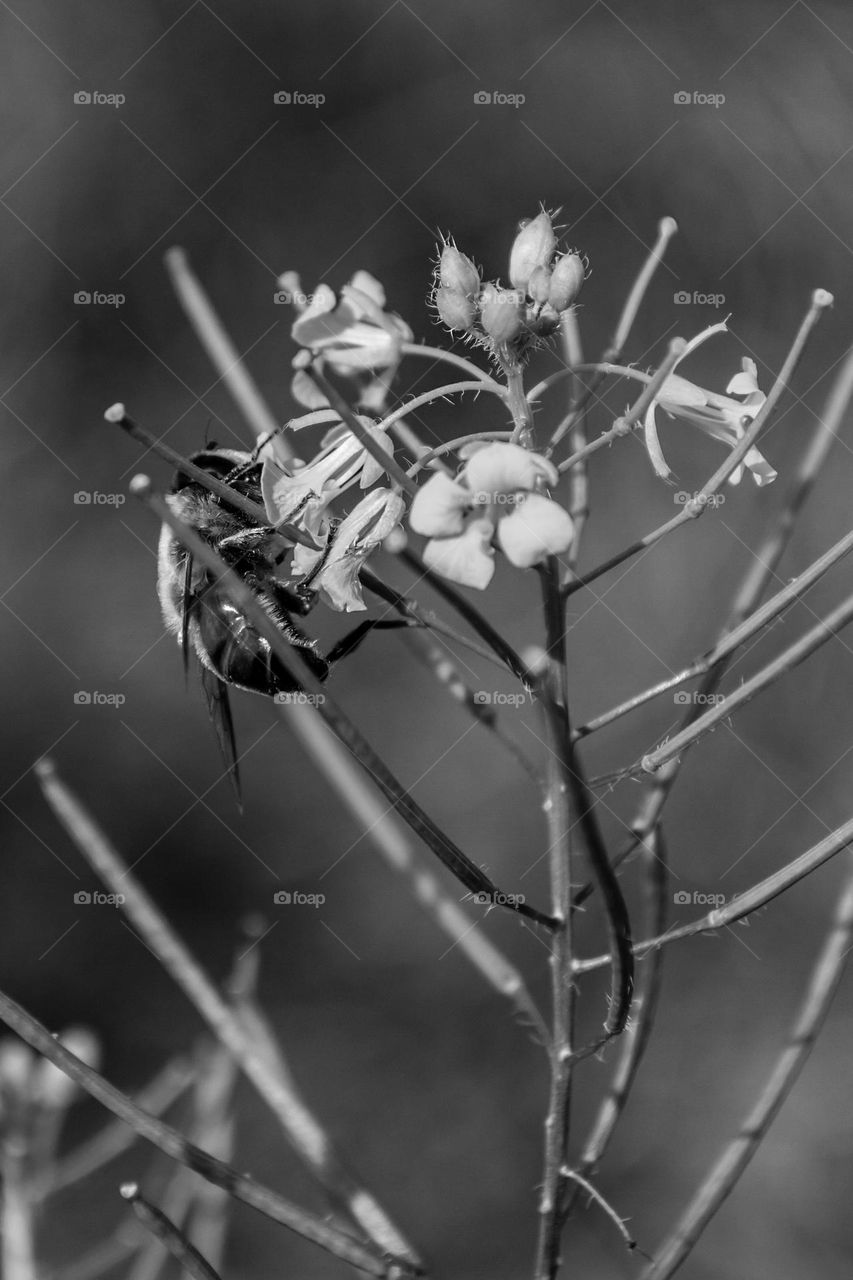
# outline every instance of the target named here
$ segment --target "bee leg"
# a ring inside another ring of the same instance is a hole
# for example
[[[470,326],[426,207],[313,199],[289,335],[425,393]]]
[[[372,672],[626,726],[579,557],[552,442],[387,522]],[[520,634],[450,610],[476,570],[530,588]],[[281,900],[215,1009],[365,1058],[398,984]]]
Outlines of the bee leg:
[[[423,625],[415,620],[405,619],[394,619],[392,620],[369,620],[360,624],[340,640],[330,651],[327,656],[327,660],[331,665],[355,651],[372,630],[387,630],[413,626],[418,627]]]

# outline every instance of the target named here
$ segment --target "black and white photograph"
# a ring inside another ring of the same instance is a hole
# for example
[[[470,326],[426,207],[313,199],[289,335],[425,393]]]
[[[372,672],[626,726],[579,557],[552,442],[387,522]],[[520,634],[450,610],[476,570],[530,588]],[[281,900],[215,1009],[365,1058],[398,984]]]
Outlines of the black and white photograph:
[[[841,0],[527,0],[0,0],[0,611],[3,741],[0,766],[0,1277],[15,1280],[848,1280],[853,1266],[853,309],[853,10]]]

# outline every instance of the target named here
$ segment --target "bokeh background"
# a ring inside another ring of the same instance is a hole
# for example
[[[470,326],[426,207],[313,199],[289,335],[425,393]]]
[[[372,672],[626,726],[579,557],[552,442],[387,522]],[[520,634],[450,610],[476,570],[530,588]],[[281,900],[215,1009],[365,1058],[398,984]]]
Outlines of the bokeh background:
[[[425,300],[438,231],[448,232],[494,276],[503,272],[515,224],[545,201],[592,264],[579,312],[587,354],[600,352],[663,214],[681,226],[634,330],[626,357],[648,368],[676,333],[688,337],[730,313],[730,333],[699,351],[687,373],[720,390],[749,353],[768,388],[816,285],[836,295],[766,441],[780,481],[760,494],[747,482],[717,511],[571,601],[572,680],[579,719],[666,675],[708,645],[818,416],[851,337],[853,15],[843,3],[624,4],[337,0],[308,5],[217,0],[126,0],[122,5],[18,0],[0,8],[4,148],[0,168],[3,731],[2,766],[3,879],[2,984],[52,1027],[83,1020],[103,1038],[106,1074],[127,1090],[198,1036],[198,1020],[112,909],[74,905],[73,893],[97,886],[41,801],[29,767],[50,751],[210,970],[226,974],[247,912],[267,917],[261,992],[314,1107],[446,1280],[514,1280],[529,1273],[547,1079],[542,1052],[416,908],[259,698],[235,701],[246,791],[245,816],[235,813],[198,688],[185,688],[177,648],[163,633],[154,588],[156,527],[132,501],[75,503],[75,493],[123,495],[141,457],[101,416],[116,398],[185,453],[209,439],[236,446],[248,437],[174,300],[161,260],[169,245],[184,245],[278,417],[291,417],[289,310],[274,303],[276,274],[288,268],[338,287],[359,267],[375,273],[420,339],[440,340]],[[831,910],[842,867],[829,866],[743,928],[669,953],[658,1035],[599,1184],[650,1251],[748,1106],[779,1048]],[[667,819],[678,889],[732,896],[851,816],[850,647],[841,637],[691,755]],[[544,901],[546,837],[535,794],[504,753],[435,688],[398,637],[372,641],[334,675],[335,692],[423,803],[502,885]],[[851,1005],[842,993],[803,1079],[751,1168],[685,1268],[691,1279],[849,1275]],[[673,513],[672,491],[656,481],[637,440],[594,458],[593,511],[583,558],[588,567]],[[121,1219],[118,1176],[145,1175],[149,1155],[139,1152],[56,1204],[41,1233],[47,1264],[69,1262]],[[227,1276],[311,1280],[344,1274],[335,1262],[239,1208],[233,1218]],[[787,580],[848,528],[853,457],[846,428],[779,573]],[[242,1094],[239,1163],[306,1204],[321,1204],[249,1090]],[[599,735],[586,753],[593,773],[620,767],[669,731],[679,711],[667,700]],[[608,1280],[637,1273],[608,1222],[593,1209],[573,1221],[567,1247],[577,1273]],[[518,646],[541,638],[535,583],[502,573],[484,603]],[[842,565],[735,670],[734,680],[805,627],[848,587]],[[695,489],[721,457],[712,442],[674,424],[663,437],[681,486]],[[488,924],[546,1002],[545,953],[530,933],[494,915]],[[431,441],[501,421],[487,404],[433,407],[415,425]],[[641,795],[633,782],[605,796],[604,823],[615,844]],[[592,1060],[579,1072],[578,1137],[607,1079],[607,1066]],[[274,890],[324,892],[323,910],[274,908]],[[398,394],[437,384],[438,372],[417,360],[403,367]],[[530,707],[506,713],[509,730],[535,752]],[[585,985],[584,1026],[604,1019],[604,986]],[[584,950],[601,950],[602,921],[593,907],[582,921]],[[628,399],[624,382],[592,416],[599,431]],[[78,690],[123,695],[123,706],[74,704]],[[74,1124],[84,1134],[101,1123],[95,1104],[81,1103]],[[321,105],[274,103],[278,91],[325,96]],[[123,296],[120,305],[74,302],[79,291]],[[74,101],[78,93],[124,95],[120,106]],[[316,616],[324,642],[343,631],[342,619]],[[169,471],[149,457],[142,464],[164,485]]]

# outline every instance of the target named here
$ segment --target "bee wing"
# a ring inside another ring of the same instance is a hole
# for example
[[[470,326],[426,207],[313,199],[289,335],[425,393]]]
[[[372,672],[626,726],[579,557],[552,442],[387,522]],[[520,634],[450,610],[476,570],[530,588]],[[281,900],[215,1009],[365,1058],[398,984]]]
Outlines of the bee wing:
[[[183,660],[185,679],[188,675],[190,646],[189,641],[189,628],[191,609],[193,599],[191,585],[193,565],[193,558],[187,551],[184,575],[182,608],[181,613],[181,632],[180,641]]]
[[[202,685],[206,698],[210,715],[215,731],[220,750],[239,809],[242,814],[242,798],[235,735],[227,685],[209,668],[202,664],[201,671]]]

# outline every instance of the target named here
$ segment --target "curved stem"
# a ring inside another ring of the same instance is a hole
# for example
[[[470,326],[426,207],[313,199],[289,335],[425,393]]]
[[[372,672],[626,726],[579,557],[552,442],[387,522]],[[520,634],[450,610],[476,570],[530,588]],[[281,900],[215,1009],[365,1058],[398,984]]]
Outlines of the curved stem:
[[[401,347],[402,354],[406,356],[420,357],[452,364],[479,379],[483,384],[503,394],[503,389],[498,382],[487,373],[472,362],[452,352],[426,345],[411,343],[404,343]]]
[[[483,441],[512,441],[513,431],[485,431],[462,436],[433,448],[423,455],[417,461],[409,470],[409,476],[413,477],[433,460],[463,447],[468,444]]]

